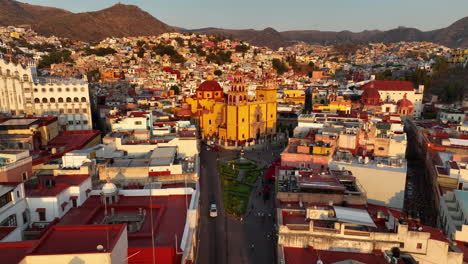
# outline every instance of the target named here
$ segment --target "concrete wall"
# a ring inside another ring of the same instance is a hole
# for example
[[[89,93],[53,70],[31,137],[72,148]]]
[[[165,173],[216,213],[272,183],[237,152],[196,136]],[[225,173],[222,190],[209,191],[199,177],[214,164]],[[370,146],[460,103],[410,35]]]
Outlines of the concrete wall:
[[[16,215],[17,228],[7,236],[0,241],[3,242],[7,242],[22,241],[22,231],[28,227],[29,221],[29,216],[28,221],[24,222],[22,214],[28,210],[26,201],[24,198],[25,194],[24,193],[24,189],[22,183],[13,190],[12,195],[12,201],[8,204],[0,208],[0,222],[4,221],[7,218],[12,215]],[[17,196],[18,192],[20,196]]]
[[[58,255],[60,254],[54,255],[34,255],[26,256],[19,264],[60,264],[67,263],[76,264],[81,263],[79,264],[96,263],[108,264],[121,263],[127,263],[127,261],[121,261],[113,262],[111,257],[111,253],[91,253],[87,254],[64,254]]]
[[[344,201],[352,205],[363,205],[367,204],[367,200],[365,196],[355,196],[336,194],[324,194],[302,193],[278,192],[276,198],[282,202],[296,202],[301,201],[304,203],[321,203],[328,204],[329,201],[333,201],[334,204],[340,204]]]
[[[401,168],[381,168],[364,164],[346,163],[332,161],[330,164],[330,168],[334,170],[338,170],[343,168],[352,172],[354,178],[355,176],[366,192],[368,201],[371,203],[399,209],[403,209],[404,201],[404,194],[406,183],[406,164]]]
[[[23,173],[26,173],[26,176],[28,180],[32,175],[32,158],[30,157],[25,158],[27,159],[23,159],[11,164],[5,165],[7,166],[0,167],[0,182],[23,182]]]

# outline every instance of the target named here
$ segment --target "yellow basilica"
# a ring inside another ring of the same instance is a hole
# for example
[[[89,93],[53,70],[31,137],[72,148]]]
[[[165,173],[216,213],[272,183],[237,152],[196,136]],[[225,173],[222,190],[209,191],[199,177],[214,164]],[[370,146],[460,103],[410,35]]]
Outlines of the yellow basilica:
[[[198,88],[194,96],[185,99],[186,109],[182,113],[189,114],[198,120],[201,132],[202,138],[216,140],[220,145],[231,146],[236,146],[249,143],[257,143],[262,140],[270,138],[276,134],[277,110],[277,88],[273,81],[269,80],[265,81],[263,86],[257,88],[255,98],[249,98],[245,83],[241,75],[236,74],[230,87],[229,91],[225,94],[219,83],[213,80],[204,81]]]

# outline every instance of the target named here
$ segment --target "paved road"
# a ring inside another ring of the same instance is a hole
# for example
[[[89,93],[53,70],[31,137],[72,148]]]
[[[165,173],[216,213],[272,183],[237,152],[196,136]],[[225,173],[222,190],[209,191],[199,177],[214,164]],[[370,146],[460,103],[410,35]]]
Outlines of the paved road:
[[[201,156],[201,163],[202,165],[200,178],[201,192],[199,242],[199,255],[196,263],[203,264],[244,263],[248,263],[248,256],[245,244],[244,234],[241,222],[225,214],[224,210],[220,180],[217,170],[217,162],[218,154],[221,159],[237,155],[237,152],[227,151],[217,152],[207,151],[205,145],[202,145]],[[218,217],[212,219],[209,215],[209,207],[212,201],[216,202],[218,209]]]
[[[422,224],[437,227],[437,217],[438,211],[435,205],[435,196],[433,189],[432,182],[428,180],[428,176],[427,176],[424,162],[416,151],[417,145],[416,139],[414,134],[412,131],[408,131],[407,136],[408,136],[407,159],[407,179],[405,197],[405,211],[412,214],[416,213],[419,214]]]
[[[270,264],[274,262],[274,238],[268,235],[273,231],[274,218],[273,199],[271,198],[264,203],[262,198],[255,195],[262,188],[261,179],[257,182],[256,189],[252,195],[251,203],[253,207],[243,219],[243,221],[238,220],[226,215],[224,211],[220,181],[217,171],[216,160],[218,157],[222,159],[237,156],[239,152],[233,151],[227,151],[217,152],[207,151],[205,145],[202,145],[202,149],[200,155],[201,159],[200,188],[201,186],[200,209],[199,238],[198,251],[196,258],[196,264],[230,264],[239,263],[246,264],[250,263],[261,264],[265,263]],[[260,165],[269,163],[278,157],[279,147],[272,156],[271,146],[268,150],[246,151],[246,157],[259,161]],[[218,208],[218,218],[213,218],[209,217],[209,207],[212,200],[216,201]],[[258,213],[264,213],[265,216],[259,216]],[[267,217],[269,213],[272,217]],[[253,250],[251,247],[253,243]]]

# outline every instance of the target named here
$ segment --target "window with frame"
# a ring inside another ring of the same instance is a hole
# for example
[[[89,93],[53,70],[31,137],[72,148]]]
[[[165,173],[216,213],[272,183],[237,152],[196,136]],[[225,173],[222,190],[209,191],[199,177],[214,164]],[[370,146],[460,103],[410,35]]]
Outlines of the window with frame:
[[[28,176],[27,172],[23,172],[22,175],[22,177],[23,181],[27,180],[27,176]]]
[[[422,243],[417,243],[416,249],[417,248],[418,249],[422,249]]]
[[[7,192],[9,193],[5,193],[4,195],[0,196],[0,208],[12,201],[11,192]]]
[[[12,227],[17,226],[17,223],[16,214],[12,214],[0,223],[0,226],[7,227]]]
[[[39,221],[46,221],[46,219],[45,212],[38,212],[39,217]]]
[[[28,223],[28,216],[27,211],[23,211],[22,216],[23,224]]]
[[[142,125],[142,121],[135,121],[134,124],[137,125]]]

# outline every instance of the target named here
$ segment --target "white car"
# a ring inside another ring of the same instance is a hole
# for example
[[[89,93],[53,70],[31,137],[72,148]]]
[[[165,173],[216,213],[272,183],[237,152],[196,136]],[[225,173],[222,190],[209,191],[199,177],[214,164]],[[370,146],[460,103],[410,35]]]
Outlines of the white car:
[[[210,217],[217,217],[217,209],[216,204],[212,203],[214,204],[211,204],[209,214],[210,212]]]

